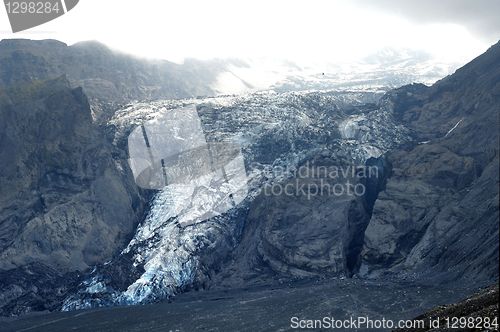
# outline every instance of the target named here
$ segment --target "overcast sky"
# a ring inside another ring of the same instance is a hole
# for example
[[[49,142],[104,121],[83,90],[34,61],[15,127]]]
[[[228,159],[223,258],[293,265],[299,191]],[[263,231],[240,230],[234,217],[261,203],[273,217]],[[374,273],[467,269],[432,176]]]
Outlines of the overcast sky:
[[[384,47],[409,48],[426,51],[441,59],[464,62],[483,52],[500,38],[500,0],[421,0],[415,1],[393,0],[351,0],[347,1],[321,0],[296,1],[292,0],[222,0],[218,1],[172,0],[80,0],[79,4],[71,11],[56,20],[24,32],[11,34],[5,10],[0,9],[0,38],[58,39],[70,44],[84,40],[98,40],[116,49],[151,58],[162,58],[179,62],[185,57],[205,58],[220,57],[272,57],[300,62],[315,61],[341,61],[359,58]]]

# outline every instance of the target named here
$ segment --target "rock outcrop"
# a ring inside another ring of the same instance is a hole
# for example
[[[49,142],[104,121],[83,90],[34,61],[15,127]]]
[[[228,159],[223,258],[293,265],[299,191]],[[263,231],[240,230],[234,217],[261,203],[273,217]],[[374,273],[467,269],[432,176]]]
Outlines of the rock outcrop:
[[[370,219],[373,204],[379,192],[384,186],[387,168],[383,159],[369,158],[365,165],[356,166],[334,156],[319,156],[299,166],[299,171],[295,176],[275,185],[264,186],[261,193],[250,206],[243,236],[240,243],[231,256],[230,264],[216,278],[215,286],[236,287],[243,284],[261,284],[267,280],[289,281],[293,279],[323,277],[351,277],[359,265],[359,255],[363,242],[363,235]],[[341,172],[352,174],[342,177]]]
[[[0,270],[4,271],[32,264],[44,265],[61,273],[86,269],[95,264],[107,260],[123,247],[130,238],[135,227],[142,217],[144,201],[134,182],[128,166],[112,156],[118,153],[92,123],[89,104],[81,88],[72,89],[64,77],[55,80],[30,83],[0,91]],[[3,278],[0,282],[0,288],[6,285]]]
[[[372,218],[366,230],[362,259],[361,275],[375,277],[388,272],[411,278],[428,278],[450,280],[473,278],[475,282],[490,281],[498,277],[499,219],[499,147],[500,63],[500,42],[485,53],[450,76],[430,87],[416,85],[404,87],[391,92],[384,101],[405,126],[411,128],[416,144],[390,152],[387,157],[393,167],[392,176],[375,204]]]

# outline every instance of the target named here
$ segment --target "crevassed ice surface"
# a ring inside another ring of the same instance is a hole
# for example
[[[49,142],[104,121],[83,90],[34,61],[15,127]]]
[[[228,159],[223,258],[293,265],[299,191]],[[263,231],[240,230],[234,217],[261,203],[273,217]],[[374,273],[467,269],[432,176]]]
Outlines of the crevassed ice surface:
[[[76,293],[65,300],[63,310],[122,304],[146,303],[166,298],[186,288],[203,282],[212,263],[228,253],[237,243],[245,222],[244,212],[264,184],[284,180],[288,175],[281,172],[264,172],[268,168],[292,169],[312,156],[321,154],[363,165],[368,158],[378,156],[396,145],[408,140],[408,130],[394,123],[391,106],[378,101],[380,94],[369,92],[312,92],[283,93],[267,92],[247,95],[185,100],[172,100],[132,104],[118,111],[109,124],[115,131],[114,144],[126,149],[128,136],[137,126],[158,118],[170,110],[195,104],[206,143],[235,142],[242,150],[225,168],[226,177],[219,168],[187,183],[174,183],[158,191],[150,203],[150,209],[144,221],[139,225],[133,238],[120,255],[111,261],[95,268],[82,283]]]

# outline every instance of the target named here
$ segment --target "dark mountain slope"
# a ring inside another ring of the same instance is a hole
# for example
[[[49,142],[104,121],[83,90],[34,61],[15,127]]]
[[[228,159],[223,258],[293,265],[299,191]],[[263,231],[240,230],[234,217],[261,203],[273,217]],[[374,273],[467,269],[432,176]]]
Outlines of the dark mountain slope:
[[[112,158],[113,148],[96,129],[92,124],[88,102],[81,89],[71,89],[64,78],[52,81],[36,83],[2,92],[0,103],[0,185],[1,232],[0,237],[0,267],[4,269],[31,262],[44,262],[64,270],[70,268],[84,268],[112,254],[129,235],[139,218],[134,208],[140,207],[137,189],[130,174]]]
[[[466,299],[454,304],[441,306],[434,308],[426,313],[415,318],[417,320],[423,320],[426,324],[424,328],[418,329],[398,329],[397,332],[414,331],[441,331],[450,324],[449,327],[453,326],[452,331],[469,331],[472,329],[467,327],[467,322],[472,322],[476,328],[473,330],[490,331],[498,331],[498,315],[499,305],[498,301],[499,293],[498,284],[483,290]],[[430,319],[434,320],[439,317],[439,327],[430,327],[429,324]],[[450,318],[452,317],[459,318],[458,322]]]
[[[477,281],[493,281],[498,277],[499,163],[498,144],[500,100],[500,42],[486,52],[450,76],[428,88],[421,86],[409,86],[398,89],[388,95],[385,101],[394,111],[405,125],[412,129],[417,144],[389,153],[388,159],[393,166],[392,176],[376,202],[372,218],[366,232],[361,274],[374,276],[390,271],[414,278],[424,276],[451,279],[473,278]]]
[[[0,91],[0,270],[4,271],[32,264],[48,265],[47,276],[54,269],[61,273],[84,269],[109,258],[125,245],[141,217],[144,203],[127,166],[114,159],[115,149],[93,125],[88,102],[81,88],[72,89],[64,78],[32,83]],[[0,306],[23,293],[25,286],[13,287],[6,278],[0,278]],[[44,268],[35,268],[38,272]]]

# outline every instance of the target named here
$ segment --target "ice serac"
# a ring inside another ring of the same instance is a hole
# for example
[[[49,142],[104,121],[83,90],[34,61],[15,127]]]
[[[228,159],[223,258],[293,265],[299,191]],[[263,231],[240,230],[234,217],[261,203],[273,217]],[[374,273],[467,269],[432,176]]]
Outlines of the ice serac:
[[[201,227],[197,229],[196,224],[222,215],[232,209],[247,197],[247,179],[242,155],[238,147],[229,142],[207,143],[195,106],[176,110],[167,111],[141,126],[145,146],[140,150],[135,144],[137,140],[134,130],[129,138],[130,159],[132,165],[135,158],[145,150],[149,150],[152,164],[161,160],[162,169],[146,177],[157,179],[163,175],[165,181],[160,192],[154,199],[150,213],[123,253],[134,253],[134,265],[143,265],[144,273],[122,295],[120,301],[128,303],[142,302],[160,297],[166,297],[175,293],[177,287],[181,288],[193,284],[200,264],[196,256],[199,250],[207,245],[211,245],[210,239],[212,231]],[[227,237],[236,233],[231,221],[226,219],[228,231]],[[147,251],[140,247],[141,243],[148,243]],[[140,171],[136,169],[135,174],[143,175],[145,170]],[[144,184],[144,175],[138,184]],[[150,188],[151,181],[146,181]],[[188,228],[195,228],[194,233]],[[159,181],[153,181],[156,186]]]

